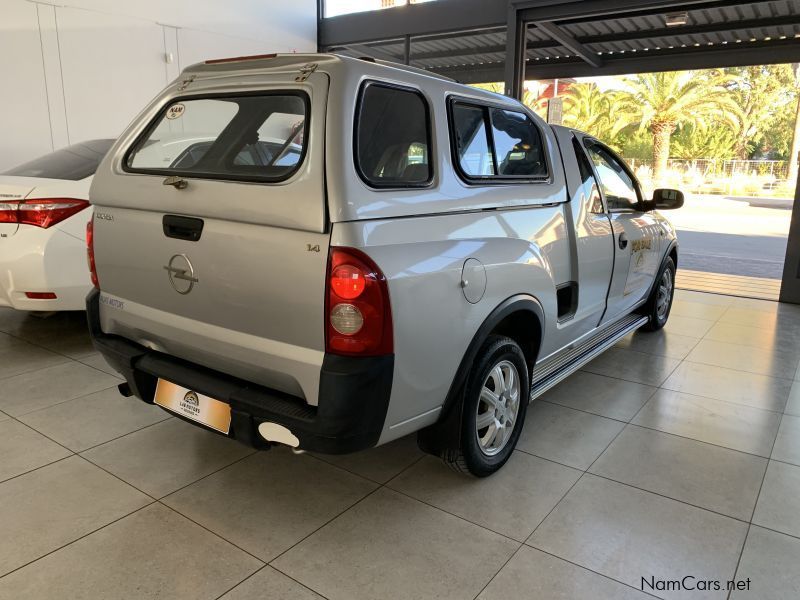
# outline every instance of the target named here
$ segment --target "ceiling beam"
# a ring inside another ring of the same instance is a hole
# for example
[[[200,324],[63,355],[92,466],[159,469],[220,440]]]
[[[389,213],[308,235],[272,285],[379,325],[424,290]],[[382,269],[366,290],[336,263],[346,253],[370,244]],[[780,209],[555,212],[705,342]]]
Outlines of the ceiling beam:
[[[590,36],[576,36],[575,40],[584,46],[600,43],[635,41],[667,37],[684,36],[711,33],[723,34],[738,31],[770,27],[790,26],[800,29],[800,15],[784,15],[784,16],[697,25],[690,25]],[[486,54],[500,54],[505,52],[506,48],[505,44],[496,44],[488,46],[476,46],[428,52],[416,52],[413,56],[413,61],[433,61],[441,59],[457,57],[469,60],[469,57]],[[539,49],[554,49],[558,47],[551,40],[541,41],[529,41],[527,43],[527,51]],[[379,43],[363,44],[365,48],[381,47]],[[475,34],[458,34],[451,37],[462,37]],[[419,41],[425,41],[413,37],[412,43]],[[443,35],[436,38],[448,38],[451,36]],[[403,40],[397,40],[399,45]]]
[[[746,42],[709,47],[668,49],[629,56],[621,56],[617,58],[606,58],[602,67],[597,68],[579,60],[545,60],[527,63],[526,80],[607,75],[622,75],[635,73],[729,67],[800,62],[800,45],[794,40],[775,40],[768,42]],[[491,65],[431,68],[430,70],[464,83],[486,83],[503,81],[505,63],[495,63]]]
[[[603,61],[596,53],[589,50],[571,35],[552,22],[537,22],[534,26],[553,40],[557,42],[589,64],[595,67],[602,67]]]
[[[393,62],[403,62],[403,57],[395,55],[380,48],[356,44],[349,44],[342,47],[347,52],[355,57],[368,57]]]
[[[564,21],[571,20],[582,21],[603,20],[611,16],[615,18],[622,18],[632,16],[645,16],[679,10],[687,11],[721,7],[728,7],[738,4],[752,4],[754,0],[579,0],[557,4],[543,6],[537,0],[529,0],[513,3],[519,10],[520,18],[526,21]]]
[[[605,75],[621,75],[635,73],[718,68],[729,67],[800,62],[800,45],[793,39],[764,42],[745,42],[735,44],[667,49],[623,55],[605,56],[604,64],[599,68],[591,66],[581,61],[569,60],[550,60],[528,61],[526,71],[526,79],[548,79],[556,77],[581,77]]]
[[[508,0],[438,0],[438,1],[403,5],[387,9],[362,12],[321,19],[319,23],[319,46],[323,48],[380,40],[401,39],[410,34],[413,36],[443,33],[448,31],[485,29],[489,27],[505,26],[506,22]]]

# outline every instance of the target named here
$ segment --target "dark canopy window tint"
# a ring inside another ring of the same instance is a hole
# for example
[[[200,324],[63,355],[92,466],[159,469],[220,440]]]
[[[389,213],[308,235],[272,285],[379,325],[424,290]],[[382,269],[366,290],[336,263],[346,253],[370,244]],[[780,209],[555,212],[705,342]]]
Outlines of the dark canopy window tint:
[[[371,185],[377,187],[398,187],[424,185],[432,179],[432,170],[429,157],[430,129],[426,102],[422,95],[414,91],[372,83],[363,88],[360,103],[360,111],[357,119],[356,140],[356,155],[357,167],[362,177]]]
[[[533,122],[523,113],[497,108],[454,102],[451,106],[451,125],[457,163],[464,177],[488,180],[500,180],[513,178],[544,179],[548,174],[540,132]]]
[[[3,173],[5,175],[71,180],[81,180],[94,174],[103,158],[113,144],[114,140],[106,139],[92,140],[69,146],[26,163]]]

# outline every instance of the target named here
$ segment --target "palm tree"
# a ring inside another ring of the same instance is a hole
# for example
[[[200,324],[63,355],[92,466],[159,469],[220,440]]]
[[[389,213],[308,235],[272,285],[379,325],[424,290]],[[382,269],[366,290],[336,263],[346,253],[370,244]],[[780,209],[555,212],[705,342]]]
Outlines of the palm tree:
[[[618,146],[618,135],[631,124],[637,122],[637,114],[630,112],[628,103],[620,102],[620,92],[611,90],[603,92],[594,83],[573,83],[564,93],[564,108],[563,125],[582,130],[612,146]]]
[[[620,104],[625,112],[640,112],[639,127],[649,129],[653,136],[653,157],[654,161],[653,178],[656,182],[661,179],[666,169],[670,151],[670,139],[678,124],[693,125],[701,129],[710,121],[724,124],[738,131],[740,110],[733,96],[726,87],[732,77],[718,73],[705,74],[692,71],[639,74],[626,80],[627,91],[622,94]]]

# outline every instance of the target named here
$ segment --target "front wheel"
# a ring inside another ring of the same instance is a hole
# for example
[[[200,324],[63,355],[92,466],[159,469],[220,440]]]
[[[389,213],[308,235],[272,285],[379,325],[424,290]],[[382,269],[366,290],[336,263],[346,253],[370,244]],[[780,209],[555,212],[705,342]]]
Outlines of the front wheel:
[[[484,344],[477,356],[466,385],[464,394],[459,452],[444,459],[455,469],[479,477],[489,476],[503,466],[515,448],[521,432],[529,400],[529,382],[527,365],[522,350],[515,341],[507,337],[491,336]]]
[[[674,294],[674,288],[676,268],[674,262],[671,257],[667,257],[661,267],[657,276],[655,287],[650,298],[644,308],[643,314],[649,317],[649,322],[642,328],[651,331],[655,331],[663,328],[667,321],[670,313]]]

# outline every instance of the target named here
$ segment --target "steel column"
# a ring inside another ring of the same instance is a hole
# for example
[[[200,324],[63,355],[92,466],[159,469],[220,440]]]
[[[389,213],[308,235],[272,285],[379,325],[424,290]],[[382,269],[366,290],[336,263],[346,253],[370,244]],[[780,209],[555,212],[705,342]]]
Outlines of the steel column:
[[[506,56],[504,72],[505,86],[505,95],[518,99],[522,98],[525,75],[526,31],[527,24],[520,18],[519,12],[514,4],[510,3],[508,8],[506,42]]]
[[[785,258],[781,289],[779,298],[781,302],[800,304],[800,177],[797,179],[790,227]]]

